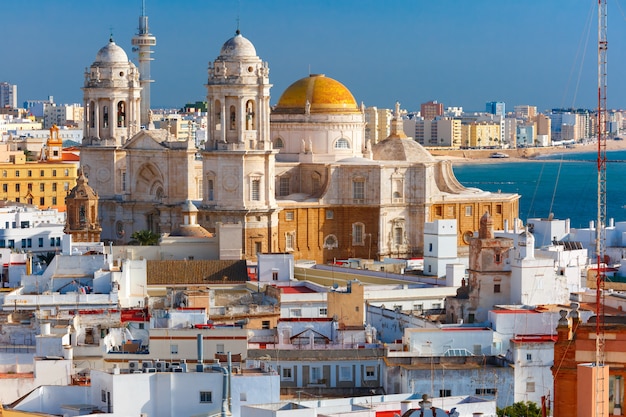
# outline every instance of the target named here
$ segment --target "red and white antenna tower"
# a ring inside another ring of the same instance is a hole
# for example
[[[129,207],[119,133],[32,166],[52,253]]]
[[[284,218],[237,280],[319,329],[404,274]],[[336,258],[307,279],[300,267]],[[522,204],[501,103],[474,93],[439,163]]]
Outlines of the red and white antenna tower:
[[[604,412],[606,408],[605,375],[602,369],[605,365],[604,303],[606,234],[606,168],[607,158],[606,153],[607,131],[607,101],[606,97],[607,87],[607,51],[608,47],[607,34],[607,7],[606,0],[598,0],[598,97],[597,120],[597,212],[596,239],[596,255],[597,261],[596,284],[596,368],[596,417],[604,416]]]

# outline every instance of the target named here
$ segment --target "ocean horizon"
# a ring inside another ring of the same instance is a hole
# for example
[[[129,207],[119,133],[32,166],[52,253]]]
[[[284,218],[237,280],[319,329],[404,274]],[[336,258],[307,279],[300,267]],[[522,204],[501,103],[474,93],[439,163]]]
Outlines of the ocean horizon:
[[[486,191],[520,194],[519,217],[526,223],[528,218],[548,218],[551,214],[557,219],[570,219],[571,228],[587,228],[590,222],[597,220],[597,151],[592,152],[552,154],[541,156],[529,161],[502,161],[454,165],[454,171],[457,178],[465,187],[479,188]],[[607,151],[607,218],[617,221],[626,221],[626,162],[626,150]]]

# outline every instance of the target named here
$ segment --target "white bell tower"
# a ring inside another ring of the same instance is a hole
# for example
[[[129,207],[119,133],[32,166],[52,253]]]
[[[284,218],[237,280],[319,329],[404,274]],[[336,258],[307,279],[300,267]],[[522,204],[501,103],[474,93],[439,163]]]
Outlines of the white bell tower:
[[[277,250],[276,232],[278,223],[278,211],[274,191],[276,151],[272,149],[270,138],[270,99],[269,66],[257,56],[254,45],[237,30],[236,34],[222,45],[220,55],[208,67],[207,98],[207,126],[208,136],[203,156],[203,205],[210,210],[211,222],[242,223],[244,228],[243,245],[246,258],[253,258],[257,253]]]
[[[141,91],[139,76],[136,66],[128,60],[126,53],[121,47],[117,46],[111,37],[108,44],[100,49],[93,64],[85,72],[85,79],[83,89],[84,95],[85,121],[83,145],[108,146],[121,146],[139,130]]]

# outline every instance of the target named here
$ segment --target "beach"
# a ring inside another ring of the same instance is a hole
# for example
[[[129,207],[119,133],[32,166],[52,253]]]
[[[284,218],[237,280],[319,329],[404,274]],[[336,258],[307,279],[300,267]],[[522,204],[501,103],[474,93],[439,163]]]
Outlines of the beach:
[[[470,150],[435,148],[425,148],[437,159],[442,160],[452,160],[454,164],[489,163],[516,162],[533,161],[537,157],[541,155],[567,153],[580,153],[597,151],[597,142],[582,144],[577,144],[571,147],[537,147],[513,149],[480,149]],[[626,149],[626,140],[607,140],[606,151],[622,150]],[[490,158],[490,155],[496,152],[506,154],[509,158]]]

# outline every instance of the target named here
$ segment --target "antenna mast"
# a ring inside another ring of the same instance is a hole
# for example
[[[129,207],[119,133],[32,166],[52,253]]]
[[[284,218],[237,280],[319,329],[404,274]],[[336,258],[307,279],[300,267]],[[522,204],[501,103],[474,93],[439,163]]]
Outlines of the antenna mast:
[[[604,416],[608,410],[608,405],[606,401],[606,392],[608,372],[605,373],[605,337],[604,328],[605,314],[604,300],[606,233],[606,167],[607,159],[606,152],[607,130],[607,51],[608,47],[607,34],[607,7],[606,0],[598,0],[598,88],[597,131],[597,214],[596,237],[596,259],[597,263],[596,282],[596,382],[595,390],[596,396],[596,416]]]

